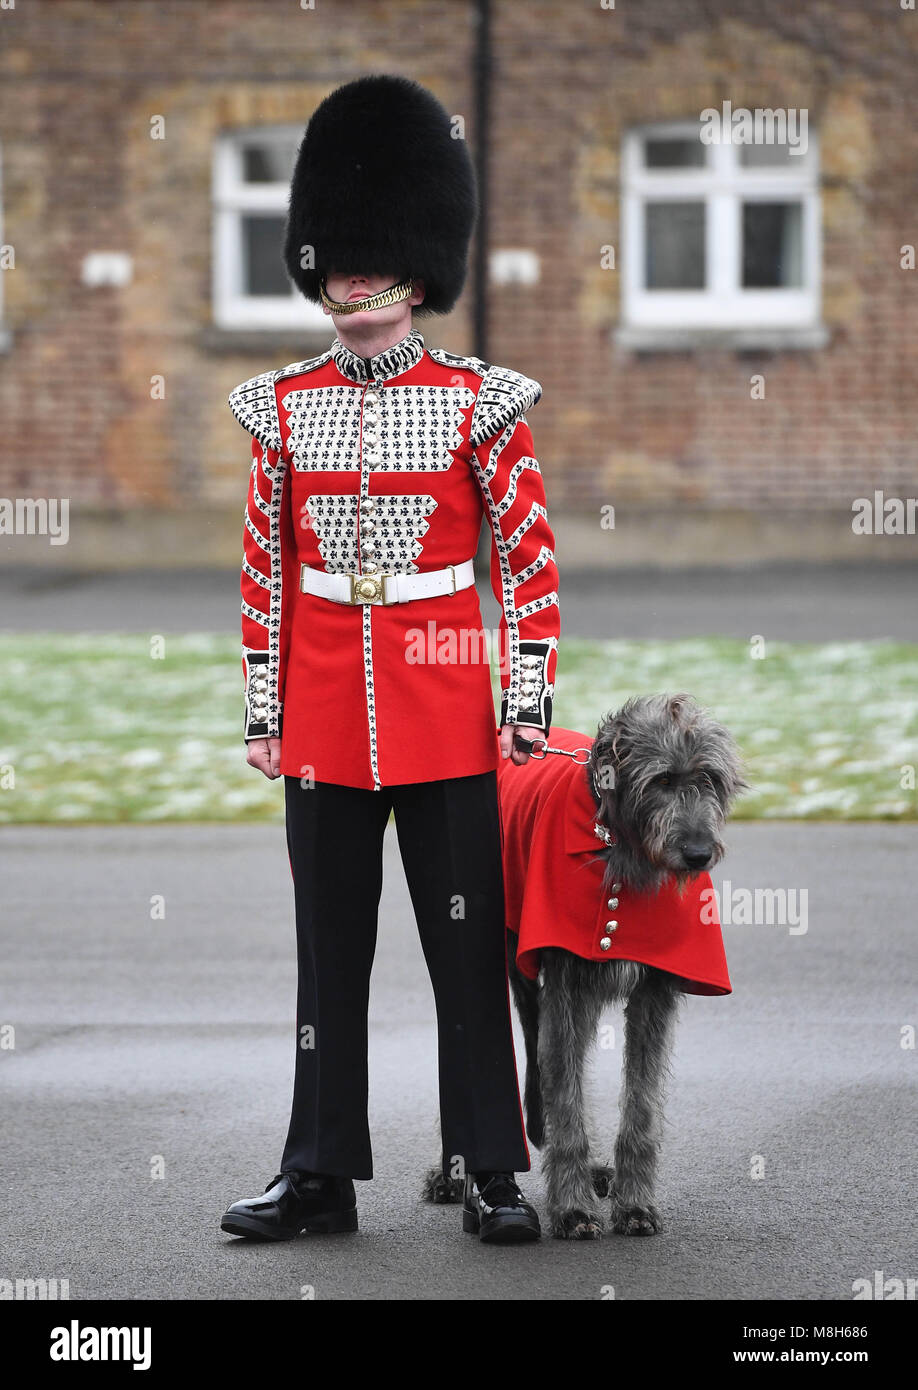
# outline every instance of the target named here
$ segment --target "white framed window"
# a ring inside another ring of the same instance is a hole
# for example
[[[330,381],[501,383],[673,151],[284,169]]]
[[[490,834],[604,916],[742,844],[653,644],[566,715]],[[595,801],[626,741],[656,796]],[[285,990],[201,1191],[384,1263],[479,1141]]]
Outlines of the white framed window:
[[[218,327],[254,329],[326,329],[330,322],[319,307],[306,301],[287,276],[282,257],[290,181],[302,133],[301,127],[266,126],[225,132],[215,142],[213,165],[213,313]]]
[[[805,153],[792,152],[787,144],[702,143],[700,120],[645,125],[626,132],[623,143],[621,252],[622,308],[621,341],[650,342],[673,331],[689,337],[713,330],[740,335],[752,343],[783,334],[816,344],[826,340],[821,325],[821,231],[818,142],[810,132]]]

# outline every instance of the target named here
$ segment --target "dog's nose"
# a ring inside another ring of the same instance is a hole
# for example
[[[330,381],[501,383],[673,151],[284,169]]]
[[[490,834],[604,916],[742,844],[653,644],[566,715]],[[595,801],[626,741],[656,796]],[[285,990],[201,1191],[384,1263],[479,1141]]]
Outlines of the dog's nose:
[[[703,869],[711,859],[713,845],[695,842],[682,844],[682,856],[686,866],[692,869]]]

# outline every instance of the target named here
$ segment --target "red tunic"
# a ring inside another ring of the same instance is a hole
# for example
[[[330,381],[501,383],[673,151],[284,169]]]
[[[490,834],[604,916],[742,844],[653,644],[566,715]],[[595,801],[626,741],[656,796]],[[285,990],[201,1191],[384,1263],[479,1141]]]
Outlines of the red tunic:
[[[618,904],[611,908],[602,887],[604,863],[596,857],[601,845],[594,831],[596,806],[587,782],[585,766],[563,756],[551,754],[520,766],[503,759],[498,772],[507,926],[518,933],[517,962],[524,976],[537,978],[540,949],[551,945],[593,961],[628,960],[650,965],[678,976],[685,992],[713,995],[732,992],[711,878],[705,872],[690,880],[681,897],[672,878],[665,882],[658,894],[634,892],[624,883],[614,892]],[[591,748],[592,740],[585,735],[556,727],[551,733],[550,744],[564,749]],[[612,942],[605,951],[599,943],[604,939]]]
[[[253,378],[233,390],[229,405],[253,438],[241,589],[247,739],[281,735],[281,773],[366,788],[482,773],[498,766],[495,716],[479,601],[474,586],[452,594],[392,604],[345,604],[299,591],[301,563],[333,573],[412,573],[439,570],[475,556],[483,514],[491,528],[491,583],[503,614],[497,639],[502,691],[501,722],[549,727],[559,623],[556,568],[543,484],[524,411],[540,398],[540,384],[507,369],[427,348],[415,329],[403,341],[369,359],[360,358],[338,340],[319,357]]]

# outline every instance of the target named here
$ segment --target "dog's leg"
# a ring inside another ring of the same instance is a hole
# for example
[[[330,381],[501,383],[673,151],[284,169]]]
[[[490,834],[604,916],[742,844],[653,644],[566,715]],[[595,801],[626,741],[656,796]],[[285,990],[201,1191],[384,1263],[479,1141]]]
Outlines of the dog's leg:
[[[601,995],[586,985],[585,969],[591,965],[561,950],[550,949],[543,952],[543,985],[540,1001],[538,1053],[545,1121],[545,1138],[542,1160],[548,1191],[549,1215],[554,1236],[569,1239],[596,1239],[602,1234],[604,1223],[598,1209],[591,1178],[583,1093],[583,1068],[588,1049],[594,1040],[602,1005]]]
[[[661,1218],[654,1202],[656,1173],[663,1126],[663,1092],[680,993],[665,976],[649,971],[646,979],[632,992],[625,1009],[624,1061],[619,1130],[615,1147],[612,1201],[612,1222],[614,1231],[628,1235],[652,1235],[661,1229]]]
[[[522,975],[516,964],[516,948],[518,939],[515,934],[507,932],[507,954],[510,982],[514,1000],[523,1031],[526,1056],[525,1095],[526,1133],[531,1143],[538,1148],[542,1147],[544,1132],[541,1089],[538,1056],[539,1002],[540,988],[538,982]]]

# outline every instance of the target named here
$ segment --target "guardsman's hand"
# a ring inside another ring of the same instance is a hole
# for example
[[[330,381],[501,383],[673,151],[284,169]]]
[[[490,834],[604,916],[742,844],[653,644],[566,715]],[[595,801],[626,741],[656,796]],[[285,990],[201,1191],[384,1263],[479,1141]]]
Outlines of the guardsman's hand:
[[[276,737],[249,740],[247,744],[247,763],[258,769],[272,781],[280,776],[281,739]]]
[[[522,752],[513,747],[513,735],[518,732],[529,741],[545,738],[545,731],[530,725],[507,725],[501,729],[499,739],[502,758],[510,757],[513,762],[518,765],[524,765],[529,761],[530,753]]]

